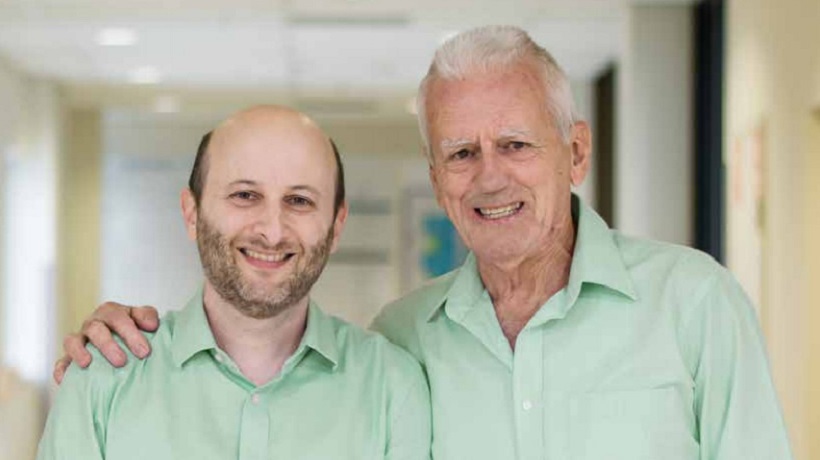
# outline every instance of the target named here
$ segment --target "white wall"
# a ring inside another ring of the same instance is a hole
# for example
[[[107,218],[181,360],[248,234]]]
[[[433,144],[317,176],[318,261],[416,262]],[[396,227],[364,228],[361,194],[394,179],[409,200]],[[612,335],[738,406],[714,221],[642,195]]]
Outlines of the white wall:
[[[115,300],[132,304],[157,306],[161,311],[182,308],[201,280],[196,246],[187,239],[179,208],[179,192],[185,187],[200,137],[210,128],[209,122],[140,121],[126,117],[104,116],[102,125],[102,159],[100,269],[99,300]]]
[[[691,44],[692,22],[691,7],[685,5],[671,6],[631,6],[625,23],[624,44],[618,78],[618,105],[617,148],[615,160],[615,187],[617,191],[614,214],[615,226],[626,233],[683,244],[691,244],[692,236],[692,96]]]
[[[60,98],[52,83],[29,78],[0,61],[0,156],[0,195],[3,199],[0,206],[0,264],[5,268],[0,271],[0,311],[2,331],[0,335],[0,414],[0,459],[32,459],[43,421],[43,388],[50,371],[54,317],[55,212],[56,168],[61,123]]]
[[[7,311],[5,363],[9,366],[17,369],[23,378],[42,383],[48,379],[53,355],[52,334],[55,311],[56,217],[57,160],[60,131],[59,97],[54,87],[46,82],[32,82],[25,89],[26,107],[23,119],[20,142],[11,149],[7,165],[8,171],[6,220],[8,224],[5,251],[7,267],[15,267],[6,271],[6,287],[5,291]]]
[[[7,151],[11,142],[9,138],[8,129],[11,125],[8,119],[10,113],[14,110],[15,104],[11,103],[12,94],[15,94],[11,89],[10,74],[7,69],[0,64],[0,104],[10,109],[8,110],[0,111],[0,153],[0,184],[6,184],[8,180],[6,170],[6,163]],[[0,185],[0,244],[6,240],[6,221],[5,217],[6,211],[6,186]],[[4,324],[6,307],[5,302],[5,296],[0,295],[0,357],[4,356],[4,348],[5,344],[4,333],[5,328]],[[5,292],[5,281],[6,264],[5,257],[0,257],[0,292]],[[2,366],[2,361],[0,361],[0,366]]]
[[[49,373],[52,354],[50,336],[54,313],[54,282],[56,219],[56,173],[61,121],[58,95],[55,87],[47,82],[24,79],[18,75],[16,83],[8,87],[13,90],[18,109],[9,125],[14,128],[8,134],[9,142],[6,146],[5,217],[5,238],[3,242],[3,255],[6,267],[4,284],[5,324],[3,362],[18,371],[24,379],[44,383]]]
[[[8,234],[7,203],[7,185],[9,180],[7,163],[12,152],[18,142],[18,132],[24,104],[23,98],[24,90],[23,79],[4,61],[0,60],[0,107],[4,107],[0,112],[0,180],[0,222],[0,245],[4,245]],[[5,354],[5,323],[7,300],[5,295],[0,295],[0,365]],[[0,251],[0,293],[6,292],[6,273],[7,261]]]

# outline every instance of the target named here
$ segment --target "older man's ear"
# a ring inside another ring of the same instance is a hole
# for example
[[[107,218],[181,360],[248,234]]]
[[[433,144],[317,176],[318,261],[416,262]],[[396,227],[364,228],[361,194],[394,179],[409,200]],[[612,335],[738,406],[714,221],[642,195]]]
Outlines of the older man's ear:
[[[570,179],[573,186],[579,186],[583,181],[588,173],[590,166],[590,159],[592,148],[592,143],[591,132],[588,123],[584,121],[578,121],[573,124],[570,143],[572,151]]]

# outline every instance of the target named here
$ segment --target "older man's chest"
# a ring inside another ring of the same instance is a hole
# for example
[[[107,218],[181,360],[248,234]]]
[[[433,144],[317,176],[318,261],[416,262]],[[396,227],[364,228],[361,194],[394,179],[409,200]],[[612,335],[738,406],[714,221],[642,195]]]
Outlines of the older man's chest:
[[[679,358],[672,326],[662,314],[648,314],[633,309],[595,314],[574,315],[523,329],[518,336],[514,354],[509,348],[500,327],[479,327],[467,317],[460,323],[442,315],[435,319],[421,333],[425,364],[431,388],[434,437],[433,452],[437,459],[542,459],[585,460],[698,459],[698,453],[691,378]],[[596,308],[595,303],[578,302],[578,310]]]

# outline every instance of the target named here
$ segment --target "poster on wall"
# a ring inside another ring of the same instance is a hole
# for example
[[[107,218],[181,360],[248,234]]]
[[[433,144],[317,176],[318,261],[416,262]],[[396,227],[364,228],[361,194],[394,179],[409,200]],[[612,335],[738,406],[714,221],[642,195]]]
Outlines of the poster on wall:
[[[467,250],[449,219],[437,203],[433,192],[427,188],[410,188],[404,190],[401,197],[401,246],[400,250],[401,264],[401,291],[405,293],[421,285],[424,281],[444,274],[460,266],[467,254]]]
[[[766,227],[765,192],[766,132],[764,123],[760,123],[732,138],[728,168],[727,247],[727,266],[734,273],[754,304],[759,317],[762,317],[764,293],[763,259]]]

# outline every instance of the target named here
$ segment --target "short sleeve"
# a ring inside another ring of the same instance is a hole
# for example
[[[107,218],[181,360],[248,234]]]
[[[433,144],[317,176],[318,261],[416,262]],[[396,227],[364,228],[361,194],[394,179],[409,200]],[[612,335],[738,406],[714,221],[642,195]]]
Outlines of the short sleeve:
[[[694,403],[698,424],[701,458],[719,460],[791,459],[791,455],[785,426],[770,374],[763,338],[751,303],[734,278],[724,268],[718,268],[705,283],[693,308],[687,313],[681,338],[684,351],[692,367],[695,386]]]
[[[115,371],[96,350],[91,350],[93,355],[92,365],[87,369],[81,369],[75,364],[71,365],[57,393],[38,447],[37,460],[104,460],[107,417],[116,382],[114,376]]]

